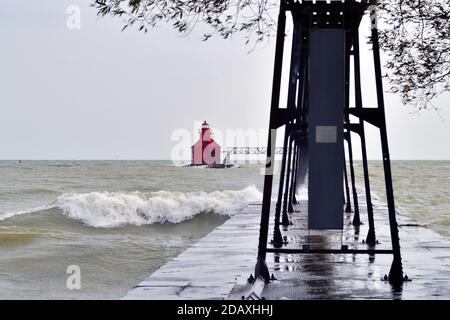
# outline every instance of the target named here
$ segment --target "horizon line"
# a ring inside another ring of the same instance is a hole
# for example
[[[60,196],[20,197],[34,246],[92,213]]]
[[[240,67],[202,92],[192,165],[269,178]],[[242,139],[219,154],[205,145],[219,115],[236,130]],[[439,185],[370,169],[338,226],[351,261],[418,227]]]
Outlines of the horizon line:
[[[0,161],[169,161],[178,162],[191,161],[191,159],[174,160],[168,159],[159,159],[137,158],[131,158],[117,159],[109,158],[111,159],[99,158],[81,158],[83,159],[70,158],[66,159],[62,158],[49,159],[29,158],[7,158],[1,159],[0,157]],[[408,158],[399,158],[397,159],[389,159],[392,161],[450,161],[450,159],[436,159],[414,158],[416,159]],[[383,161],[383,159],[368,159],[368,161]],[[259,161],[264,159],[254,160],[256,159],[247,159],[247,161]],[[362,159],[354,159],[354,161],[362,161]]]

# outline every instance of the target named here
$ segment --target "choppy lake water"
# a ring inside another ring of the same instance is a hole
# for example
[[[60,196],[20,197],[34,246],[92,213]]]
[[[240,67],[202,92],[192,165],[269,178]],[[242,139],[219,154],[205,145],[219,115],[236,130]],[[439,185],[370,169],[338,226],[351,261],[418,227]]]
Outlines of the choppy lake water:
[[[37,299],[119,298],[131,288],[167,261],[176,256],[200,238],[225,221],[230,215],[251,202],[260,201],[263,181],[259,165],[247,165],[226,170],[175,167],[169,162],[159,161],[25,161],[20,164],[14,161],[0,161],[0,299],[32,298]],[[450,202],[450,162],[393,162],[394,182],[397,210],[414,218],[445,236],[449,236]],[[385,199],[381,162],[370,162],[370,169],[374,193],[381,200]],[[67,267],[71,265],[78,265],[81,271],[81,290],[67,290]],[[362,185],[361,164],[356,163],[358,183]]]

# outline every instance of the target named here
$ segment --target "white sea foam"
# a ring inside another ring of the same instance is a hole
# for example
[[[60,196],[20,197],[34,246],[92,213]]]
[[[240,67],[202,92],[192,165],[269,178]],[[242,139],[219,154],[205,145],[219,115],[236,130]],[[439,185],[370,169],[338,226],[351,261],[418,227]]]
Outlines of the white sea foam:
[[[254,185],[239,191],[216,191],[211,193],[201,192],[186,193],[162,191],[147,193],[135,192],[131,193],[113,192],[95,192],[80,194],[74,193],[61,195],[56,202],[56,206],[61,209],[66,216],[93,227],[104,228],[114,228],[130,224],[137,225],[164,223],[178,223],[192,218],[196,215],[203,212],[212,212],[224,215],[231,215],[252,202],[261,201],[262,195]]]
[[[0,221],[16,216],[28,214],[45,210],[51,209],[53,207],[49,205],[43,205],[45,206],[41,206],[28,209],[24,210],[17,211],[11,212],[0,213]]]

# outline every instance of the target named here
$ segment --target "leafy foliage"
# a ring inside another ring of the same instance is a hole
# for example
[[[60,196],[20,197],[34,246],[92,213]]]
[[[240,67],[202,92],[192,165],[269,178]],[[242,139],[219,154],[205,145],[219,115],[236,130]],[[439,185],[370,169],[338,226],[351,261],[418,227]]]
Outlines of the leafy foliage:
[[[380,42],[388,57],[387,67],[392,90],[401,94],[404,104],[413,104],[419,109],[425,109],[430,107],[434,98],[441,93],[450,90],[450,2],[446,0],[378,0],[380,10]],[[138,30],[145,32],[161,23],[171,23],[178,32],[187,34],[199,23],[204,23],[211,27],[211,33],[204,34],[203,41],[215,34],[226,39],[238,32],[243,32],[247,43],[252,41],[259,42],[273,35],[276,30],[276,17],[279,6],[279,0],[95,0],[91,5],[96,8],[100,16],[112,15],[124,18],[124,29],[135,25]]]
[[[100,16],[112,15],[125,18],[124,29],[130,26],[137,25],[139,30],[147,32],[149,27],[154,27],[163,22],[172,24],[179,33],[188,33],[199,23],[205,23],[211,27],[211,33],[204,34],[204,41],[214,35],[218,35],[226,39],[234,33],[245,31],[246,37],[246,43],[250,42],[252,37],[256,37],[256,41],[261,41],[275,32],[276,28],[276,22],[273,18],[277,13],[279,6],[279,1],[275,0],[97,0],[91,5],[97,9]]]
[[[415,104],[418,110],[432,106],[431,101],[439,94],[450,89],[450,2],[446,0],[388,0],[381,4],[383,24],[387,27],[380,29],[380,43],[388,55],[388,61],[386,66],[390,72],[389,79],[392,85],[392,91],[399,92],[402,96],[404,104]]]

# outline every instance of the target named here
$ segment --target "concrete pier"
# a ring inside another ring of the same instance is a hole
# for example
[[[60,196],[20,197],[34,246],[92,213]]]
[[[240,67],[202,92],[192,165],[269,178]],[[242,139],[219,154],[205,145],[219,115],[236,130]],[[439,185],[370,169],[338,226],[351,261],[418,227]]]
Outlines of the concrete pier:
[[[268,254],[267,261],[270,272],[275,274],[276,280],[266,285],[261,296],[267,299],[450,299],[450,240],[421,225],[406,216],[398,215],[404,271],[412,281],[405,282],[401,290],[392,288],[390,284],[381,279],[389,272],[392,255],[344,254]],[[251,285],[247,283],[247,279],[254,271],[256,259],[261,205],[251,204],[184,252],[163,266],[126,294],[124,299],[238,299],[251,293]],[[306,203],[302,202],[291,217],[294,225],[283,232],[289,242],[284,248],[298,248],[307,243],[312,248],[341,249],[341,245],[348,245],[349,249],[364,249],[368,247],[362,242],[367,232],[367,223],[356,229],[350,224],[351,214],[345,216],[344,231],[309,231],[306,227]],[[391,249],[386,205],[375,204],[374,208],[377,237],[380,243],[375,249]],[[361,206],[361,220],[366,222],[365,207]],[[361,194],[360,203],[364,204],[364,198]]]
[[[255,263],[261,205],[250,205],[224,223],[181,254],[163,266],[125,295],[124,299],[227,299],[230,293],[236,284],[243,284],[253,271]]]

